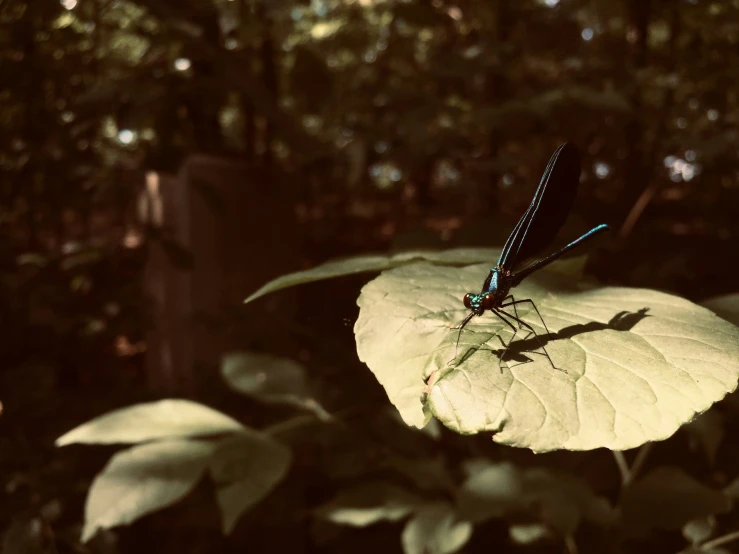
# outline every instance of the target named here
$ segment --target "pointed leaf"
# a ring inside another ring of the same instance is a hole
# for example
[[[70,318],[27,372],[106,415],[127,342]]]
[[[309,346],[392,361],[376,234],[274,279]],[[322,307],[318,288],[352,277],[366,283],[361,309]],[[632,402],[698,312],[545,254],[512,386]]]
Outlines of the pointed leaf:
[[[311,398],[304,367],[291,359],[263,354],[242,352],[225,355],[221,365],[221,373],[227,384],[234,390],[268,403],[288,405],[298,409],[311,412],[322,421],[329,421],[332,417],[315,399]]]
[[[290,359],[271,355],[246,352],[228,353],[223,359],[221,366],[221,373],[227,384],[235,391],[251,395],[258,394],[291,394],[305,396],[309,394],[307,381],[304,366]]]
[[[607,288],[585,290],[572,279],[546,270],[533,275],[512,291],[517,299],[533,299],[553,336],[547,336],[542,324],[529,304],[518,305],[518,315],[544,337],[546,349],[556,366],[568,372],[554,370],[541,352],[540,341],[519,331],[500,370],[498,361],[513,333],[491,312],[473,319],[461,335],[458,352],[455,348],[458,332],[450,329],[468,313],[460,300],[467,291],[479,290],[489,266],[471,266],[459,269],[417,263],[388,271],[364,287],[359,299],[360,313],[354,329],[360,359],[367,363],[408,425],[422,426],[431,414],[457,433],[494,432],[494,441],[541,452],[558,449],[583,450],[597,448],[626,449],[671,436],[679,427],[735,389],[739,375],[739,329],[689,301],[659,292],[641,289]],[[419,398],[425,393],[425,407]]]
[[[85,522],[82,538],[83,543],[88,540],[99,530],[130,523],[143,516],[179,501],[194,487],[206,467],[213,448],[209,443],[185,440],[171,440],[135,446],[116,454],[94,481],[88,495],[85,512]]]
[[[395,267],[415,261],[424,260],[441,265],[464,265],[488,260],[493,264],[500,250],[493,249],[471,248],[460,248],[443,251],[428,251],[406,252],[390,255],[370,255],[330,261],[310,269],[282,276],[266,284],[246,299],[243,303],[248,303],[264,295],[286,288],[302,284],[343,276],[367,272],[376,272]]]
[[[56,446],[62,446],[75,443],[101,444],[124,443],[137,443],[171,437],[189,437],[238,432],[244,428],[240,423],[226,415],[200,404],[185,400],[174,399],[135,405],[108,413],[79,426],[57,439]]]
[[[224,534],[230,533],[243,513],[266,497],[285,477],[290,466],[292,455],[288,448],[264,434],[251,430],[245,430],[238,435],[225,439],[218,444],[210,463],[210,471],[217,486],[217,498],[222,516]]]

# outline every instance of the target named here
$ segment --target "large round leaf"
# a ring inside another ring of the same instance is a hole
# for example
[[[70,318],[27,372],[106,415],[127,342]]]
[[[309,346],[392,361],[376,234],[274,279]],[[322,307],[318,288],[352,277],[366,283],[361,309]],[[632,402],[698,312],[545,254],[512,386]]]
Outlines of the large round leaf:
[[[622,450],[669,437],[681,425],[736,388],[739,371],[739,329],[706,310],[683,299],[650,290],[617,288],[588,289],[560,273],[542,270],[511,291],[517,299],[534,299],[551,334],[547,332],[529,303],[517,306],[520,317],[534,328],[540,339],[519,332],[501,365],[500,358],[513,333],[491,313],[473,319],[465,329],[456,350],[457,330],[451,330],[467,313],[460,300],[466,291],[477,291],[490,268],[486,264],[458,269],[418,263],[387,271],[363,288],[359,301],[360,313],[355,329],[359,357],[370,367],[407,424],[421,427],[431,414],[459,433],[493,432],[496,442],[541,451],[560,449],[583,450],[601,447]],[[540,348],[544,346],[558,370],[552,367]]]

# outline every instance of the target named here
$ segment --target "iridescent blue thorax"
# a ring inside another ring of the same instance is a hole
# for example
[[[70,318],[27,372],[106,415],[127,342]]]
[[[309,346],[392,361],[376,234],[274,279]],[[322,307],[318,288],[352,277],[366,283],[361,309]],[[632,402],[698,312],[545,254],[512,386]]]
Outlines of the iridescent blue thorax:
[[[510,278],[510,273],[499,267],[494,267],[490,272],[484,283],[480,294],[469,293],[465,296],[464,301],[465,306],[477,315],[482,315],[484,311],[493,309],[498,307],[506,296],[511,287]]]

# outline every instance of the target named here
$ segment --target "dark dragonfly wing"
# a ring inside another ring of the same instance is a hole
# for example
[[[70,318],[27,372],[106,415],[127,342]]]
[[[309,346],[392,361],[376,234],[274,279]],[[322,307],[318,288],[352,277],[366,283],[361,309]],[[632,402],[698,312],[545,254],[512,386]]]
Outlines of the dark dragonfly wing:
[[[574,144],[566,143],[559,146],[550,159],[530,205],[513,230],[505,244],[498,261],[498,266],[513,272],[528,263],[534,256],[551,243],[569,215],[576,195],[580,174],[580,156]]]

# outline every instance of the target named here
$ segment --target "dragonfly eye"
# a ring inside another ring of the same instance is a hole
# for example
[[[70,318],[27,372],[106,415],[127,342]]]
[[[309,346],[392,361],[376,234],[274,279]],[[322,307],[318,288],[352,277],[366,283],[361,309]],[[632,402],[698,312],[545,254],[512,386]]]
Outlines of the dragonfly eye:
[[[494,306],[495,296],[492,294],[485,294],[484,298],[482,303],[485,310],[491,310]]]
[[[463,299],[464,306],[468,309],[472,309],[471,301],[471,297],[470,293],[466,293]]]

